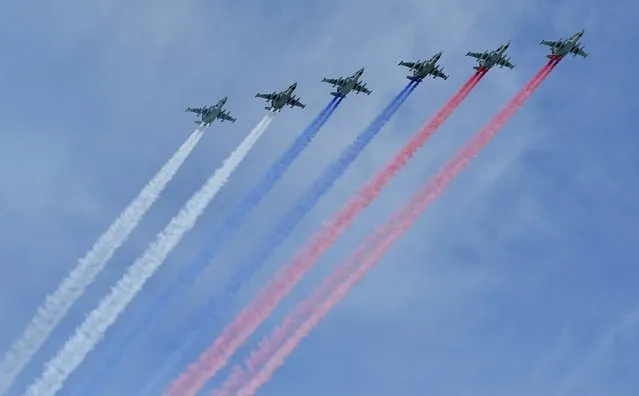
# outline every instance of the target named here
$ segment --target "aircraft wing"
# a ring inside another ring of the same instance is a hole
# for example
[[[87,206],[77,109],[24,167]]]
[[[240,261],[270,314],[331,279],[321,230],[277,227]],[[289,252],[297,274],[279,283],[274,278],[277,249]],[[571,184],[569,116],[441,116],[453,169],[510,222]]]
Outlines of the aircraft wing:
[[[226,120],[228,121],[235,122],[236,120],[237,119],[233,117],[227,112],[222,112],[216,117],[222,120]]]
[[[261,98],[268,100],[273,100],[277,98],[277,94],[275,93],[266,94],[264,93],[257,93],[254,97]]]
[[[574,47],[571,51],[571,53],[584,57],[587,57],[588,55],[588,53],[587,53],[582,49],[578,47]]]
[[[329,79],[325,78],[321,81],[334,85],[332,86],[340,86],[344,84],[344,78],[340,77],[341,78],[333,79]]]
[[[486,52],[481,53],[477,52],[468,52],[466,55],[466,56],[470,56],[478,59],[482,59],[486,57]]]
[[[414,69],[416,67],[417,63],[413,62],[406,62],[402,61],[398,64],[400,66],[404,66],[410,68],[410,69]]]
[[[193,108],[189,107],[184,111],[188,112],[192,112],[195,113],[199,115],[202,115],[205,111],[205,109],[201,108]]]
[[[364,86],[364,85],[359,82],[357,82],[353,88],[353,90],[359,92],[364,93],[368,95],[371,94],[372,91],[371,91]]]
[[[551,47],[557,47],[560,43],[557,41],[542,40],[540,43],[540,45],[545,45]]]
[[[291,97],[287,102],[288,105],[292,106],[296,106],[301,108],[305,108],[303,107],[307,106],[297,99],[293,97]]]
[[[436,77],[439,77],[445,80],[448,78],[448,75],[444,74],[442,70],[438,68],[434,68],[431,73]]]
[[[508,68],[512,69],[516,66],[510,62],[507,59],[503,58],[502,58],[498,60],[497,63],[498,64],[502,66],[508,67]]]

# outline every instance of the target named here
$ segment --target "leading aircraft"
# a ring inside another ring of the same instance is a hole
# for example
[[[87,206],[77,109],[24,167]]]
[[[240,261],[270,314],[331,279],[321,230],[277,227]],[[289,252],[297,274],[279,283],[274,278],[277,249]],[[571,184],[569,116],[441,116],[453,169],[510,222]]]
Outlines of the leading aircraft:
[[[302,108],[304,108],[306,105],[299,101],[299,98],[296,98],[293,94],[297,86],[297,81],[289,86],[286,90],[279,92],[274,92],[269,94],[263,93],[259,93],[254,96],[256,97],[265,99],[271,102],[270,106],[265,107],[265,109],[274,112],[279,112],[284,106],[288,105],[292,108],[295,106]]]
[[[449,76],[443,73],[443,68],[440,69],[437,65],[437,63],[442,55],[442,51],[433,56],[428,60],[422,61],[418,60],[415,62],[408,62],[402,61],[397,65],[407,67],[413,72],[413,76],[407,76],[406,78],[412,81],[419,82],[429,75],[432,75],[434,80],[437,77],[443,78],[445,81]]]
[[[197,114],[201,116],[201,120],[197,121],[196,119],[195,123],[200,125],[200,127],[207,127],[211,125],[216,119],[220,119],[222,123],[226,120],[230,121],[234,123],[237,119],[229,115],[228,111],[223,110],[223,107],[227,101],[227,97],[223,97],[216,105],[207,107],[199,108],[195,108],[187,107],[186,112],[192,112]]]
[[[363,75],[364,70],[363,66],[362,68],[358,70],[352,75],[348,77],[342,77],[335,79],[331,79],[323,78],[322,81],[333,85],[333,87],[338,87],[336,91],[330,94],[336,97],[344,97],[353,90],[358,94],[362,92],[368,95],[373,92],[366,88],[366,83],[359,82],[359,78]]]
[[[561,39],[554,41],[541,40],[540,45],[545,45],[551,47],[551,54],[545,56],[550,59],[560,59],[569,54],[573,54],[573,57],[578,56],[587,57],[589,54],[583,51],[583,46],[579,46],[579,39],[584,35],[584,29],[570,36],[567,40]]]
[[[474,70],[487,70],[491,68],[497,64],[500,68],[505,66],[512,69],[516,66],[510,62],[510,58],[505,58],[505,53],[509,46],[511,42],[507,42],[507,43],[499,46],[496,50],[492,51],[485,51],[480,53],[476,52],[468,52],[465,56],[470,56],[478,59],[479,66],[474,66]]]

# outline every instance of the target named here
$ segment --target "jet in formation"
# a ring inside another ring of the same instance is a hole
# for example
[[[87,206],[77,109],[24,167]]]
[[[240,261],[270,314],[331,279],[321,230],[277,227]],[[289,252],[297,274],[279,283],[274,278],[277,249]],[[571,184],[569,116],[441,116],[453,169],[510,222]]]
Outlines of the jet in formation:
[[[360,78],[364,72],[364,68],[361,68],[352,75],[348,77],[342,77],[335,79],[331,79],[323,78],[322,81],[330,84],[334,87],[338,87],[336,91],[330,94],[336,97],[344,97],[353,90],[358,94],[361,92],[370,95],[372,91],[366,88],[366,84],[359,81]]]
[[[406,78],[412,81],[419,82],[429,75],[432,75],[434,79],[438,77],[443,78],[445,81],[449,76],[443,73],[443,68],[439,68],[437,63],[442,55],[442,51],[433,56],[428,60],[422,61],[418,60],[415,62],[408,62],[402,61],[397,65],[407,67],[413,72],[413,76],[407,76]]]
[[[296,98],[293,94],[297,86],[297,81],[291,85],[285,90],[280,92],[274,92],[269,94],[263,93],[259,93],[255,95],[255,97],[262,98],[266,100],[272,102],[270,106],[265,107],[265,109],[274,112],[279,112],[284,106],[288,105],[292,108],[295,106],[302,108],[304,108],[306,105],[299,101],[299,98]]]
[[[211,125],[217,118],[222,122],[226,120],[234,123],[237,119],[231,116],[230,116],[229,112],[223,109],[224,106],[227,100],[227,97],[223,97],[216,105],[207,107],[199,108],[195,108],[187,107],[186,112],[192,112],[197,114],[201,116],[201,120],[194,122],[201,127],[207,127]]]
[[[587,57],[588,53],[584,52],[583,47],[579,45],[579,39],[584,35],[584,30],[581,30],[567,39],[560,39],[556,41],[541,40],[540,45],[545,45],[551,47],[551,54],[547,55],[547,58],[552,59],[560,59],[569,54],[573,54],[573,57],[578,56]]]
[[[409,68],[413,74],[405,78],[418,83],[430,75],[435,79],[439,77],[445,80],[449,77],[437,63],[443,55],[441,51],[427,60],[407,61],[400,61],[398,65]],[[555,41],[543,40],[539,44],[550,47],[551,53],[546,57],[552,60],[559,60],[569,54],[585,57],[589,55],[579,41],[585,33],[583,29],[566,39],[560,39]],[[475,57],[478,61],[478,65],[473,69],[486,71],[494,66],[505,67],[512,69],[516,66],[510,62],[510,57],[506,57],[506,52],[509,47],[510,41],[499,46],[496,50],[479,52],[467,52],[466,56]],[[364,71],[363,67],[350,76],[335,78],[323,78],[322,81],[338,88],[330,94],[339,98],[343,98],[352,91],[369,95],[372,93],[360,79]],[[279,112],[285,106],[305,108],[299,97],[295,97],[294,92],[297,86],[297,81],[283,91],[270,93],[258,93],[254,96],[272,102],[265,109],[274,112]],[[198,108],[187,107],[186,111],[195,113],[202,117],[200,121],[194,121],[202,127],[208,127],[218,118],[221,122],[228,121],[235,122],[237,118],[233,117],[223,108],[227,100],[226,96],[213,106]]]
[[[474,66],[474,70],[487,70],[491,68],[497,64],[500,68],[505,66],[512,69],[516,66],[510,62],[510,58],[505,58],[505,53],[509,46],[511,42],[507,42],[507,43],[500,46],[494,51],[474,52],[468,52],[465,56],[470,56],[476,58],[478,61],[478,66]]]

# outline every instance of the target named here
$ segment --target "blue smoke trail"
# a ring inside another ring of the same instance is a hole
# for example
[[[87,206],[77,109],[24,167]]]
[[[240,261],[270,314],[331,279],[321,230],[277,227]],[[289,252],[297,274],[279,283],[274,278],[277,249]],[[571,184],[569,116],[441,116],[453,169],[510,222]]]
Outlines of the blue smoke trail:
[[[127,362],[160,319],[167,308],[175,299],[189,288],[216,255],[225,242],[229,240],[250,214],[264,198],[286,171],[317,135],[319,131],[340,104],[343,98],[333,98],[304,131],[280,157],[263,176],[247,196],[235,208],[215,232],[207,247],[193,263],[187,266],[179,276],[176,283],[163,294],[154,299],[141,316],[129,326],[127,333],[116,341],[114,345],[110,345],[106,357],[100,360],[97,367],[85,376],[72,394],[83,396],[90,394],[96,394],[104,389],[104,385],[110,381],[122,362]]]
[[[140,395],[150,395],[158,393],[159,382],[164,380],[171,375],[171,371],[179,364],[186,352],[200,341],[206,335],[203,331],[209,328],[222,307],[229,305],[231,299],[239,290],[265,262],[275,250],[290,234],[303,218],[344,173],[350,165],[377,135],[386,123],[402,105],[419,83],[411,81],[390,103],[377,117],[342,153],[324,172],[320,177],[298,200],[294,207],[280,223],[275,232],[271,233],[256,254],[252,255],[247,262],[239,266],[239,270],[226,285],[224,291],[220,293],[220,298],[213,299],[207,306],[200,310],[188,320],[183,332],[178,334],[187,334],[183,339],[183,344],[177,349],[163,363]]]

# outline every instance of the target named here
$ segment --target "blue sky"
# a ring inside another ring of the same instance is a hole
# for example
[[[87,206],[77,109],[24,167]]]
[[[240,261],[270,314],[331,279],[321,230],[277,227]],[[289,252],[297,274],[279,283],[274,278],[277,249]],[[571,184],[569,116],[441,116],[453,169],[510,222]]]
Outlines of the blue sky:
[[[293,353],[260,394],[471,395],[634,396],[639,388],[639,291],[638,287],[639,195],[635,101],[635,5],[583,2],[439,1],[263,2],[110,0],[87,2],[68,0],[45,6],[27,1],[0,5],[0,85],[3,94],[0,127],[0,351],[19,335],[37,307],[192,130],[193,121],[183,108],[213,104],[224,95],[238,123],[213,126],[153,209],[29,366],[15,389],[20,393],[109,288],[220,162],[262,117],[264,103],[254,98],[254,93],[283,89],[295,80],[307,108],[283,111],[234,177],[147,287],[159,289],[204,246],[210,230],[326,103],[331,89],[319,80],[349,74],[363,65],[372,95],[348,97],[314,142],[176,310],[168,311],[166,320],[109,390],[109,394],[132,394],[163,355],[185,315],[196,309],[218,288],[247,249],[265,236],[294,199],[407,82],[398,61],[425,58],[441,50],[448,81],[429,80],[419,87],[403,108],[225,314],[229,318],[352,192],[378,170],[471,74],[472,60],[463,56],[468,50],[490,49],[509,39],[515,70],[492,70],[455,114],[318,266],[251,341],[251,346],[265,333],[377,224],[406,199],[544,64],[546,50],[536,44],[542,39],[556,39],[586,28],[583,41],[591,57],[565,60],[497,137],[381,262]],[[100,359],[110,341],[151,295],[145,290],[70,380],[71,385]]]

